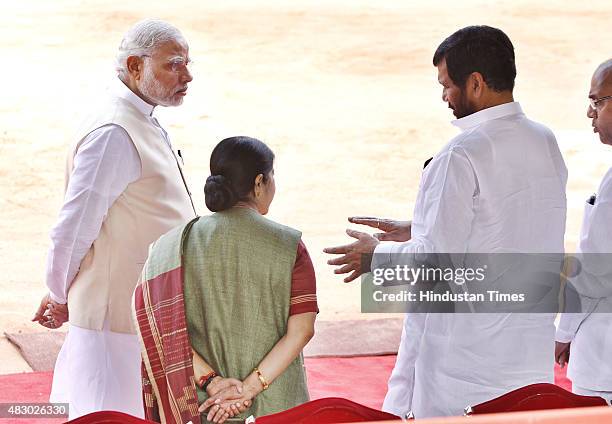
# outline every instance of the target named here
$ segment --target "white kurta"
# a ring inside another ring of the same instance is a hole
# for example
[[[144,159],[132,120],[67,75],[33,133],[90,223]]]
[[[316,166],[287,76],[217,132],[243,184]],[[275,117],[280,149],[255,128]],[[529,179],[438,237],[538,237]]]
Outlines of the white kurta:
[[[609,169],[601,183],[593,205],[586,201],[578,251],[585,254],[585,258],[582,262],[582,271],[571,281],[581,295],[582,313],[572,313],[562,314],[556,336],[559,342],[571,342],[568,375],[573,384],[573,391],[580,394],[601,395],[609,401],[612,399],[612,335],[612,273],[612,261],[608,258],[598,256],[589,261],[588,253],[603,253],[612,254],[612,169]]]
[[[47,283],[53,300],[65,303],[70,285],[77,273],[82,260],[97,237],[108,210],[129,184],[141,177],[141,163],[136,149],[125,130],[115,125],[107,125],[94,131],[85,138],[74,157],[74,166],[59,218],[51,233],[51,246],[49,250],[47,268]],[[69,325],[69,332],[56,362],[50,401],[69,403],[69,418],[73,419],[91,412],[102,410],[116,410],[143,418],[140,371],[141,358],[139,341],[136,335],[111,332],[106,321],[103,331],[96,331]],[[120,81],[116,80],[111,87],[114,94],[129,101],[159,128],[166,141],[170,144],[167,134],[152,115],[153,107],[138,97]]]
[[[565,190],[567,171],[553,134],[545,127],[526,118],[517,102],[513,102],[483,110],[453,122],[463,131],[438,153],[424,170],[416,201],[412,225],[412,239],[405,243],[381,243],[376,250],[371,268],[394,265],[392,254],[414,255],[420,253],[498,253],[517,252],[550,253],[563,252],[566,206]],[[552,314],[410,314],[406,315],[398,358],[390,380],[388,392],[383,405],[383,410],[402,416],[411,410],[417,418],[437,416],[461,415],[465,407],[485,401],[521,386],[537,382],[553,382],[554,318]]]

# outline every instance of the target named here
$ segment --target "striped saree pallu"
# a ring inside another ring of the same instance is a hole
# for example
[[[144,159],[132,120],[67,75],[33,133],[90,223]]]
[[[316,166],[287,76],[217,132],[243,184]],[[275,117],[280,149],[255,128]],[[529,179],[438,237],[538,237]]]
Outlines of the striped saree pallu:
[[[175,424],[192,422],[195,424],[200,422],[198,403],[192,360],[192,352],[187,330],[183,292],[182,241],[194,221],[186,225],[173,230],[163,236],[151,246],[148,259],[142,271],[141,280],[134,293],[134,317],[141,344],[142,355],[143,399],[146,419],[162,423]]]

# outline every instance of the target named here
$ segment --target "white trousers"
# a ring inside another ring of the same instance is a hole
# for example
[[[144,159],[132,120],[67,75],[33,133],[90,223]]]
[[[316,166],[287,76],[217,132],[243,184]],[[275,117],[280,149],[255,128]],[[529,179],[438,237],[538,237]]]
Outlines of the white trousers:
[[[141,387],[141,358],[139,341],[137,335],[111,332],[106,321],[102,331],[91,330],[69,325],[69,331],[56,361],[50,398],[50,402],[69,403],[69,420],[97,411],[110,410],[123,412],[140,418],[144,418]]]
[[[579,387],[575,385],[572,385],[572,392],[579,395],[590,396],[595,396],[600,397],[607,401],[608,405],[612,405],[612,391],[596,391],[584,388]]]

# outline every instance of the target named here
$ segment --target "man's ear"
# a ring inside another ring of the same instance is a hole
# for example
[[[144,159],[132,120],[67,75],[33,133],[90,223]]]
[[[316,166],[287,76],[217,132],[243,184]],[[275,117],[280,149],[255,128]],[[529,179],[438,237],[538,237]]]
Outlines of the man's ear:
[[[481,73],[477,72],[472,72],[468,78],[468,82],[467,83],[470,90],[475,98],[479,98],[483,95],[486,85],[483,77]]]
[[[258,197],[261,193],[262,188],[263,184],[263,174],[258,174],[255,179],[254,190],[255,196]]]
[[[141,76],[143,69],[144,64],[142,58],[137,56],[129,56],[126,61],[127,65],[127,71],[135,80],[139,80]]]

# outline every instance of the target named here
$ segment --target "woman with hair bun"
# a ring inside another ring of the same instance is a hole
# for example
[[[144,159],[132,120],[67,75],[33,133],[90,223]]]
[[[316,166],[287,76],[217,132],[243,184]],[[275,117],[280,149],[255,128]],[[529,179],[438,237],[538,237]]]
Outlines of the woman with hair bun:
[[[302,350],[314,334],[314,321],[318,312],[314,268],[299,231],[265,218],[275,194],[274,154],[262,141],[248,137],[232,137],[222,140],[213,150],[210,161],[210,174],[204,188],[206,205],[214,214],[197,219],[165,235],[152,245],[135,298],[136,317],[144,346],[143,357],[154,397],[162,406],[178,399],[184,402],[184,393],[192,393],[193,397],[179,413],[181,419],[197,419],[193,407],[207,412],[202,421],[222,422],[252,415],[261,416],[282,411],[309,401]],[[184,369],[182,384],[172,385],[167,382],[176,380],[177,368]]]

